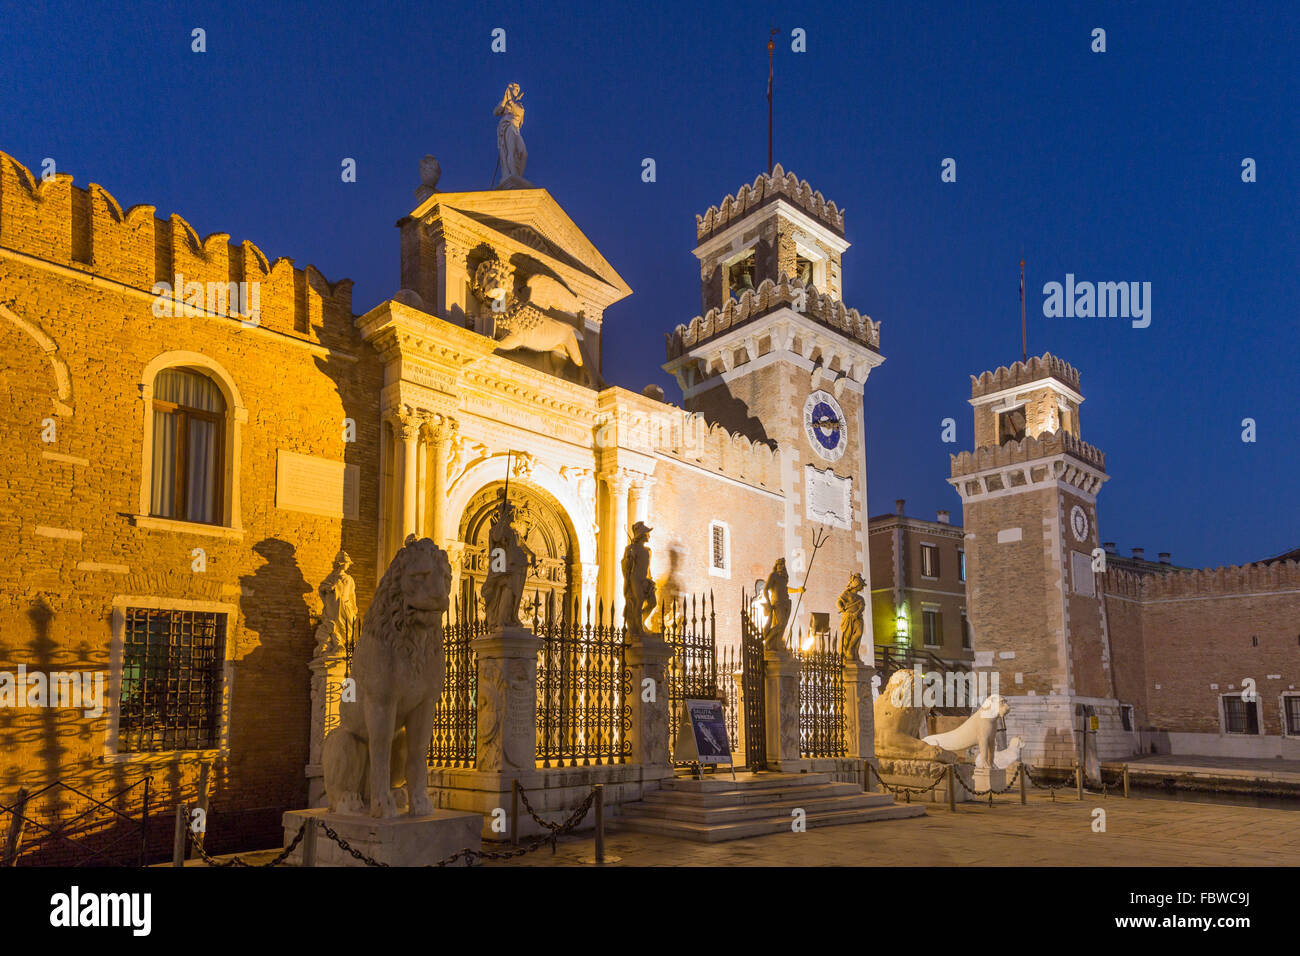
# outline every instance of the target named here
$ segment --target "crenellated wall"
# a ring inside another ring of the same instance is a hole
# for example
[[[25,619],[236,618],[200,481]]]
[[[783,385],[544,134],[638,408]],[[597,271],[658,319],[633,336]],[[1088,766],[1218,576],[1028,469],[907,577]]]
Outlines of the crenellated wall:
[[[784,198],[842,234],[844,229],[844,210],[838,208],[833,201],[828,201],[805,180],[801,180],[793,173],[787,173],[778,162],[770,174],[759,174],[753,184],[742,185],[735,196],[729,195],[717,206],[712,206],[702,215],[697,215],[697,240],[702,240],[731,222],[744,217],[749,211],[778,198]]]
[[[0,247],[59,266],[95,274],[99,278],[152,293],[156,283],[199,282],[205,287],[203,312],[210,311],[207,284],[256,283],[261,327],[333,348],[352,343],[352,281],[345,279],[330,284],[314,267],[296,268],[292,259],[282,257],[272,261],[252,242],[231,243],[228,233],[213,233],[203,239],[181,215],[158,218],[152,205],[136,205],[125,211],[108,190],[92,182],[84,189],[74,185],[72,176],[62,172],[42,180],[12,157],[0,151]],[[227,308],[214,311],[214,317],[238,318],[227,297]]]
[[[1102,579],[1119,698],[1137,706],[1139,724],[1170,734],[1200,734],[1221,736],[1221,695],[1240,692],[1252,679],[1259,697],[1261,730],[1264,735],[1282,735],[1282,695],[1300,692],[1300,562],[1276,561],[1248,565],[1157,574],[1141,574],[1109,568]]]

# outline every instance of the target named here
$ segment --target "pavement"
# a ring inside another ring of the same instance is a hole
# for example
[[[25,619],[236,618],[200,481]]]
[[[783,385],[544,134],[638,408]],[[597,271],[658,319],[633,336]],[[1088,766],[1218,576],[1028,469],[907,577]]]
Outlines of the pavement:
[[[925,817],[812,829],[709,845],[617,829],[617,816],[607,824],[606,851],[611,866],[669,867],[688,866],[973,866],[1060,867],[1085,866],[1300,866],[1300,810],[1271,809],[1086,793],[1080,802],[1072,788],[1057,791],[1054,802],[1047,793],[1031,792],[1024,807],[1015,792],[995,798],[995,803],[963,803],[952,813],[942,804],[927,804]],[[489,862],[485,866],[591,866],[595,841],[590,830],[560,840],[554,856],[548,846],[509,861]],[[249,864],[265,863],[278,851],[270,850],[239,854]],[[1096,809],[1105,810],[1105,832],[1093,830]]]
[[[1117,770],[1127,762],[1132,773],[1157,771],[1171,775],[1251,780],[1265,780],[1300,786],[1300,760],[1290,760],[1279,758],[1250,758],[1189,755],[1149,755],[1118,762],[1113,761],[1104,763],[1105,768]]]

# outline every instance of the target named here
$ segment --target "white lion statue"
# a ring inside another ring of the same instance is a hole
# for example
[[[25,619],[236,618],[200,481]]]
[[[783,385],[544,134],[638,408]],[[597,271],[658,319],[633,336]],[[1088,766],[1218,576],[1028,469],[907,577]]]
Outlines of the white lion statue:
[[[1005,716],[1011,708],[999,694],[991,694],[964,723],[954,730],[943,733],[929,735],[921,739],[924,743],[933,745],[959,755],[966,753],[973,747],[978,747],[977,766],[993,767],[999,719]]]
[[[448,555],[430,540],[410,535],[383,575],[364,620],[350,669],[356,684],[356,701],[341,703],[339,724],[324,740],[322,759],[325,789],[331,812],[360,813],[368,802],[371,817],[392,817],[398,814],[392,787],[405,784],[410,815],[419,816],[433,812],[428,790],[426,755],[433,728],[434,714],[444,683],[443,613],[448,609],[451,572]]]

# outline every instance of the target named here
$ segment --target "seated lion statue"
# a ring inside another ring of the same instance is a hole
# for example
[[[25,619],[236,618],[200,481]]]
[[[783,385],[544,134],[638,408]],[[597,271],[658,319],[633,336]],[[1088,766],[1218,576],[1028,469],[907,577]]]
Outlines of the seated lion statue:
[[[448,555],[431,541],[410,535],[383,575],[364,619],[350,670],[356,683],[356,701],[341,703],[339,725],[325,737],[322,758],[325,788],[331,812],[360,813],[367,803],[371,817],[392,817],[398,815],[392,787],[405,784],[410,815],[417,816],[433,812],[429,797],[426,751],[432,735],[435,707],[442,693],[445,671],[442,616],[448,607],[451,571]]]
[[[952,761],[952,757],[938,747],[922,741],[918,736],[924,728],[926,709],[915,704],[914,689],[914,674],[911,670],[899,669],[892,674],[884,689],[875,700],[873,708],[875,731],[875,748],[877,758],[915,760]]]
[[[996,753],[996,739],[999,719],[1005,716],[1011,708],[999,694],[991,694],[966,721],[954,730],[925,737],[924,742],[962,756],[973,747],[978,747],[977,767],[993,767]]]

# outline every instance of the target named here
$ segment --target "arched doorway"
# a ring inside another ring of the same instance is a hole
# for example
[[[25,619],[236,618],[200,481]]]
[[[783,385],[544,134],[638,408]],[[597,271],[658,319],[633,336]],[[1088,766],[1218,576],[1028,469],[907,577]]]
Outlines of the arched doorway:
[[[534,486],[512,482],[507,493],[515,511],[514,525],[520,540],[536,557],[536,566],[529,571],[520,612],[521,620],[531,619],[535,609],[544,616],[549,608],[558,617],[573,604],[580,591],[581,569],[573,526],[559,503],[547,492]],[[459,526],[459,540],[465,544],[461,564],[459,600],[464,614],[472,608],[475,616],[482,615],[481,591],[489,566],[488,535],[505,483],[498,481],[487,484],[472,496],[464,509]]]

